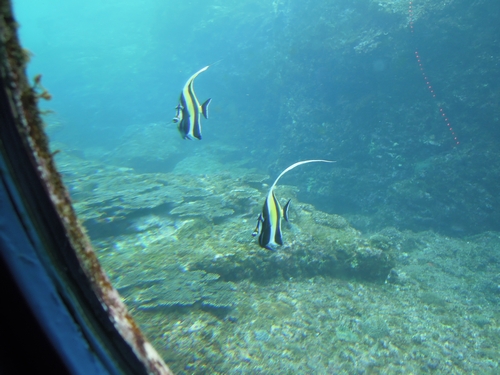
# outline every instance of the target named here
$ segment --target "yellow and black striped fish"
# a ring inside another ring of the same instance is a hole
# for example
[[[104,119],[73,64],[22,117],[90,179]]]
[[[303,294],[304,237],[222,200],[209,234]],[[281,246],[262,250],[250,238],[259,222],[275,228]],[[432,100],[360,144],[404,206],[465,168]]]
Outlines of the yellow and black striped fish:
[[[201,117],[202,114],[208,120],[208,107],[212,99],[207,99],[201,106],[194,91],[194,79],[201,73],[207,70],[210,65],[201,69],[190,77],[186,83],[181,93],[178,106],[176,108],[176,115],[173,119],[173,123],[178,123],[178,129],[183,139],[187,139],[191,140],[195,138],[202,140]]]
[[[274,193],[274,188],[279,180],[284,174],[298,166],[303,164],[315,162],[322,162],[331,163],[334,161],[324,160],[306,160],[295,163],[284,170],[277,178],[271,187],[264,203],[262,212],[258,217],[257,225],[252,235],[255,236],[259,235],[258,242],[260,246],[269,250],[274,250],[279,245],[283,245],[283,242],[281,230],[281,219],[283,216],[287,222],[288,220],[288,212],[291,200],[290,199],[282,209]]]

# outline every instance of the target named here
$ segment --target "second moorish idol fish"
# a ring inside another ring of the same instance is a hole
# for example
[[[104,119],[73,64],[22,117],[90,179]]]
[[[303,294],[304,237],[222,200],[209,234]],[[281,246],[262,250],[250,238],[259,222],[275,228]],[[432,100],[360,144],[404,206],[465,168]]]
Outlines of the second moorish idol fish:
[[[183,139],[187,139],[191,140],[195,138],[202,140],[201,117],[202,114],[208,120],[208,107],[212,99],[207,99],[201,106],[194,91],[194,79],[201,73],[207,70],[210,65],[201,69],[190,77],[183,89],[180,96],[179,103],[176,108],[176,115],[173,119],[173,123],[178,123],[178,129]]]
[[[288,211],[290,203],[290,199],[286,204],[282,210],[281,206],[274,193],[274,188],[282,176],[289,171],[300,165],[308,163],[318,162],[333,163],[333,161],[325,160],[306,160],[295,163],[284,170],[276,179],[271,187],[264,203],[262,213],[259,214],[257,224],[252,236],[258,236],[258,242],[260,246],[269,250],[274,250],[279,245],[283,245],[281,229],[281,219],[283,216],[287,222],[288,220]]]

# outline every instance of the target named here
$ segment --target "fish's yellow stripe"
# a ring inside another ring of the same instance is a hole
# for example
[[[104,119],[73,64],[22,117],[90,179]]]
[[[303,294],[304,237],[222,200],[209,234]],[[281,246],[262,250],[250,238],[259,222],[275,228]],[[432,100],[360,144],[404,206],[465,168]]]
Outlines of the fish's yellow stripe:
[[[263,244],[265,246],[269,246],[273,247],[278,245],[278,244],[282,243],[281,236],[281,227],[280,223],[281,217],[281,208],[278,201],[275,196],[273,191],[271,191],[266,200],[266,204],[267,218],[267,222],[264,223],[262,230],[266,231],[267,243]]]

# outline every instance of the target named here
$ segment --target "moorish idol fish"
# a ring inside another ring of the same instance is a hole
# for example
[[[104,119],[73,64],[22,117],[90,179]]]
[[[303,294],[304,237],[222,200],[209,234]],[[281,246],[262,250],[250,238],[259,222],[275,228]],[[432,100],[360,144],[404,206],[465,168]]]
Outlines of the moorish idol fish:
[[[176,115],[173,119],[173,123],[178,123],[178,129],[183,139],[187,139],[192,140],[196,138],[201,140],[202,136],[201,131],[201,113],[208,120],[208,107],[212,99],[207,99],[201,106],[194,91],[194,79],[201,73],[207,70],[210,65],[203,68],[191,76],[184,86],[180,96],[179,103],[176,108]]]
[[[306,160],[295,163],[284,170],[277,178],[271,187],[264,203],[262,212],[258,217],[256,228],[252,234],[254,237],[258,235],[258,242],[260,246],[269,250],[275,250],[277,245],[283,245],[281,230],[281,219],[283,216],[287,222],[288,220],[288,212],[291,199],[287,203],[282,210],[281,206],[274,193],[274,188],[282,176],[289,171],[300,165],[315,162],[320,162],[333,163],[333,161],[325,160]]]

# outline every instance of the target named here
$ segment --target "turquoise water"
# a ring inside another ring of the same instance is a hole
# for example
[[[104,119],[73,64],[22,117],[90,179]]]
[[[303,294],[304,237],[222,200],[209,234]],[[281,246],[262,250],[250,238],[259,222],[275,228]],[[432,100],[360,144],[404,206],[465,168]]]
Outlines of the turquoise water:
[[[80,218],[87,229],[100,260],[134,316],[172,370],[178,374],[409,374],[498,374],[500,274],[498,123],[499,77],[498,5],[495,1],[298,1],[294,0],[258,1],[92,1],[82,4],[58,0],[37,3],[21,0],[13,2],[23,45],[32,53],[28,76],[42,75],[41,83],[53,99],[40,103],[56,160]],[[282,206],[291,198],[290,222],[282,221],[283,245],[272,251],[260,247],[252,234],[272,182],[287,166],[304,159],[335,159],[335,164],[305,164],[284,175],[274,191]],[[183,140],[172,120],[182,87],[191,75],[208,64],[210,68],[195,79],[195,91],[200,103],[212,97],[208,119],[202,118],[203,140]]]

